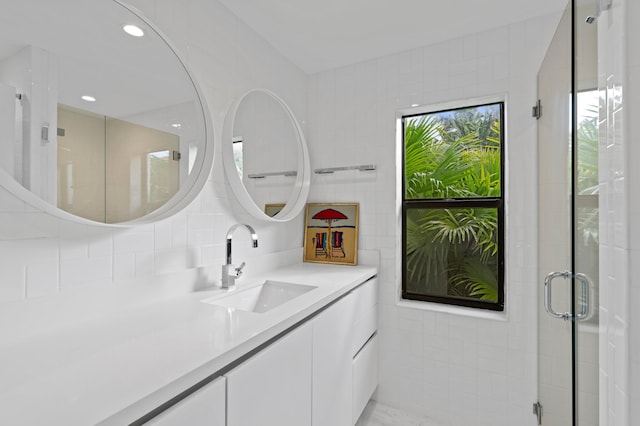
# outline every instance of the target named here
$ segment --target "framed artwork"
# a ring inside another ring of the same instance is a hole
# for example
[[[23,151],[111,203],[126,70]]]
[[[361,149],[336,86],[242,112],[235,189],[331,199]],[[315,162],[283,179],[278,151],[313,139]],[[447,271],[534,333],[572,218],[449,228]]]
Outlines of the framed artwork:
[[[306,205],[304,251],[304,262],[310,262],[355,265],[357,260],[358,223],[359,203],[310,203]]]
[[[265,214],[269,216],[269,217],[273,217],[277,214],[284,208],[285,204],[286,203],[275,203],[273,204],[265,204],[264,210]]]

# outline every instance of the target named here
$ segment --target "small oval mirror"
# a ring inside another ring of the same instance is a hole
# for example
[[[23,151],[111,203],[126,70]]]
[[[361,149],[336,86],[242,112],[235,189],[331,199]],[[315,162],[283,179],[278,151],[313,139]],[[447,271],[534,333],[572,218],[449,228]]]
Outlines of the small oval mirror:
[[[222,151],[225,173],[235,196],[246,211],[261,220],[283,222],[293,219],[302,211],[308,198],[310,179],[310,164],[308,150],[302,130],[290,109],[282,99],[272,92],[262,89],[252,89],[237,99],[230,108],[224,122]]]
[[[0,20],[0,176],[0,184],[30,204],[67,219],[113,224],[146,222],[171,215],[188,203],[205,184],[213,159],[213,150],[206,107],[193,79],[173,48],[151,23],[140,14],[117,0],[100,1],[68,0],[51,2],[39,0],[13,0],[4,3]]]

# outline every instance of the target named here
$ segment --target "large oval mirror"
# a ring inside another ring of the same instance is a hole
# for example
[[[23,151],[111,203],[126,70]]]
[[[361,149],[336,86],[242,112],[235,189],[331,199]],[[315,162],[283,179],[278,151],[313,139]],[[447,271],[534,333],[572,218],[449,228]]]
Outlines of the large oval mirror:
[[[222,151],[225,171],[229,183],[237,199],[247,212],[262,220],[282,222],[291,220],[301,212],[305,205],[309,194],[310,164],[308,151],[303,133],[291,110],[282,99],[272,92],[262,89],[255,89],[249,91],[235,101],[230,108],[224,122]]]
[[[213,159],[212,143],[206,108],[193,79],[171,46],[150,23],[136,11],[116,0],[14,0],[4,2],[0,16],[0,183],[30,203],[67,218],[112,224],[145,222],[170,215],[188,203],[206,181]]]

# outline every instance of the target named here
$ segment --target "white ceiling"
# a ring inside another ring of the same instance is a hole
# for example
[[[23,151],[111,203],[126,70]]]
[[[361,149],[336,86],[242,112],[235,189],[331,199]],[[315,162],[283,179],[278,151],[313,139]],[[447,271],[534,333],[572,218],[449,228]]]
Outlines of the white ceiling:
[[[535,17],[558,12],[564,9],[568,0],[447,0],[441,1],[423,0],[218,0],[270,43],[287,58],[309,74],[339,67],[406,50],[470,34]]]

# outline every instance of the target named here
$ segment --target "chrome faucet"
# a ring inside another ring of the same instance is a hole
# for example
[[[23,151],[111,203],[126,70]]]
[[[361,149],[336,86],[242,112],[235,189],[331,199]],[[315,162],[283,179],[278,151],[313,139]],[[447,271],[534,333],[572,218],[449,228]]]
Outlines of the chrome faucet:
[[[235,285],[235,280],[242,275],[242,271],[245,265],[244,261],[236,268],[232,263],[232,235],[236,228],[243,226],[248,229],[250,233],[254,248],[258,248],[258,241],[256,232],[251,226],[244,224],[236,224],[231,227],[227,233],[226,238],[226,264],[222,266],[221,288],[229,288]]]

